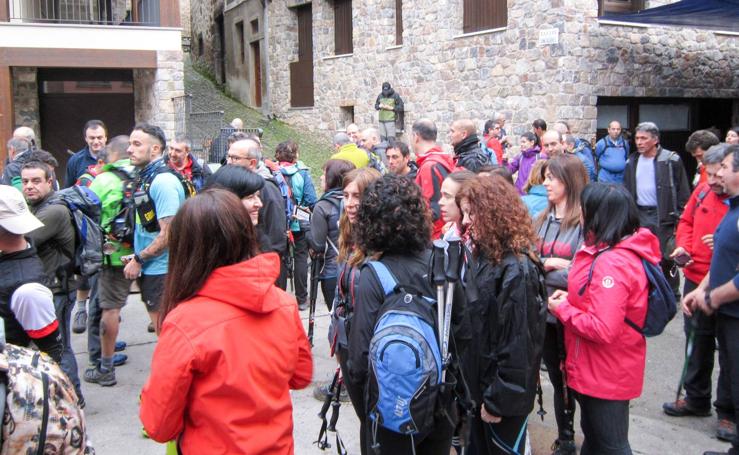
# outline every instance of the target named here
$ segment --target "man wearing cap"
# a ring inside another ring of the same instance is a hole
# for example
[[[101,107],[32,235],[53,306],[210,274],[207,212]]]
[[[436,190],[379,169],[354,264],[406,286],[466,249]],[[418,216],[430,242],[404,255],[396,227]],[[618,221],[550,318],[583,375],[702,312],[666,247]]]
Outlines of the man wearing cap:
[[[6,342],[21,346],[28,346],[32,341],[41,351],[45,352],[58,362],[62,360],[63,344],[56,317],[52,292],[45,285],[47,281],[43,265],[35,249],[24,236],[44,225],[30,212],[22,194],[15,188],[5,185],[0,185],[0,316],[4,322]]]
[[[27,235],[37,249],[47,277],[49,286],[54,296],[54,304],[64,347],[61,363],[61,367],[74,385],[79,397],[82,397],[76,360],[71,345],[71,314],[74,303],[73,295],[76,291],[77,285],[74,275],[74,261],[76,232],[71,220],[70,212],[66,205],[54,202],[54,189],[53,172],[49,166],[39,161],[29,161],[21,168],[21,182],[23,186],[23,192],[32,212],[44,225]]]

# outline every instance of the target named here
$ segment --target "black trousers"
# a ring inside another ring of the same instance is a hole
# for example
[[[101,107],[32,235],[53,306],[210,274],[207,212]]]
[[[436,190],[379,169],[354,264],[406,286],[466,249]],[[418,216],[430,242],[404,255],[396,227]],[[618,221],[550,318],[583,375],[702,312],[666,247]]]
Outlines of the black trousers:
[[[308,296],[308,267],[309,247],[306,236],[306,232],[302,231],[298,232],[293,232],[294,242],[294,255],[293,262],[294,266],[293,275],[294,287],[296,299],[299,305],[306,304]]]
[[[580,406],[581,418],[581,426],[584,437],[584,441],[579,455],[632,455],[628,439],[629,413],[629,400],[607,400],[576,393],[576,398]]]
[[[364,394],[364,388],[359,385],[355,385],[351,383],[348,370],[347,361],[349,354],[347,349],[337,346],[336,350],[336,354],[344,380],[344,384],[355,412],[360,422],[360,445],[361,455],[366,455],[373,452],[367,450],[367,444],[365,422],[367,414],[365,409]]]
[[[479,455],[500,455],[525,454],[526,448],[527,416],[520,416],[504,417],[499,423],[489,424],[483,422],[479,416],[479,409],[471,423],[471,438],[473,442],[474,454]]]
[[[659,224],[657,207],[650,207],[638,206],[640,225],[648,229],[658,237],[662,256],[660,266],[678,302],[680,301],[680,292],[679,288],[680,278],[678,270],[673,260],[669,258],[675,246],[674,238],[675,234],[675,225],[670,225],[664,226]]]
[[[739,319],[735,318],[719,313],[716,317],[716,328],[719,350],[719,363],[722,370],[726,371],[730,385],[731,394],[731,398],[735,411],[739,408]],[[729,454],[734,455],[739,455],[739,435],[735,435]],[[734,422],[736,422],[736,413]]]
[[[88,350],[89,364],[92,366],[99,364],[101,356],[100,325],[102,310],[99,306],[98,295],[98,273],[90,279],[90,292],[88,304],[88,322],[87,330]]]
[[[692,355],[686,360],[687,364],[684,385],[687,404],[693,409],[700,410],[707,410],[711,408],[712,385],[712,376],[716,346],[716,315],[709,316],[701,312],[696,312],[692,317],[684,315],[684,330],[686,337],[686,355],[692,332],[693,342]],[[730,381],[725,370],[721,368],[717,385],[715,405],[719,418],[734,421],[734,408],[731,399]],[[685,295],[697,288],[697,283],[686,279],[683,291]]]
[[[334,299],[336,294],[337,278],[335,277],[333,278],[327,278],[320,281],[322,294],[324,298],[325,303],[329,311],[331,311]]]
[[[554,411],[557,424],[559,440],[574,440],[574,424],[573,420],[576,407],[575,400],[571,389],[567,388],[568,401],[567,405],[565,404],[564,393],[564,382],[562,372],[560,368],[561,364],[560,356],[564,357],[564,353],[560,351],[564,350],[564,344],[557,329],[557,323],[547,323],[543,348],[543,361],[547,368],[548,375],[554,389],[554,394],[553,398],[554,406]]]

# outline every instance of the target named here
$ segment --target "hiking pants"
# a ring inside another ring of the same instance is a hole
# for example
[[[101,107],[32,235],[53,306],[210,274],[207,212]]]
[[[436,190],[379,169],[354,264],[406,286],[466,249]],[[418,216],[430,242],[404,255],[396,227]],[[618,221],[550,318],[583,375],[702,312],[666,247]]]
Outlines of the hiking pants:
[[[396,127],[395,120],[390,121],[379,121],[379,128],[381,140],[386,141],[394,140],[396,136]],[[384,160],[386,157],[380,157]]]
[[[91,288],[88,303],[88,324],[87,328],[88,352],[90,366],[99,364],[101,357],[100,324],[102,313],[98,299],[98,291],[99,273],[90,279]]]
[[[322,294],[324,298],[325,303],[329,311],[331,311],[336,293],[337,277],[331,278],[325,278],[320,281]]]
[[[720,368],[726,371],[730,385],[731,393],[731,397],[735,412],[739,407],[739,335],[739,319],[735,318],[719,313],[716,317],[716,326],[719,350],[719,360]],[[734,455],[739,455],[739,435],[735,435],[732,444],[729,454]],[[736,422],[736,413],[734,421]]]
[[[354,410],[359,420],[360,424],[359,435],[360,433],[360,450],[362,455],[372,454],[372,451],[367,448],[366,438],[367,434],[365,426],[366,415],[364,401],[364,387],[351,383],[348,370],[347,361],[349,354],[348,350],[340,346],[336,346],[336,356],[338,360],[344,381],[343,385],[346,389]]]
[[[607,400],[588,396],[576,392],[575,395],[580,406],[581,422],[581,428],[585,437],[581,448],[580,455],[632,455],[628,439],[629,413],[629,400]]]
[[[429,434],[422,438],[405,435],[388,430],[378,425],[377,428],[376,440],[379,445],[379,450],[373,451],[372,447],[373,441],[373,423],[369,418],[365,416],[366,445],[366,452],[362,453],[381,455],[450,455],[452,439],[455,427],[446,421],[440,421],[436,426]]]
[[[522,416],[504,417],[499,423],[491,424],[486,423],[481,420],[478,410],[471,424],[471,437],[474,448],[472,453],[479,455],[504,455],[525,454],[526,448],[527,416]]]
[[[554,406],[554,411],[557,424],[559,440],[574,440],[574,424],[573,420],[576,406],[572,390],[568,388],[568,406],[565,406],[563,391],[564,391],[564,384],[562,372],[560,366],[561,361],[560,356],[563,355],[564,343],[559,337],[563,335],[557,331],[557,323],[547,323],[543,348],[543,354],[542,358],[547,368],[547,372],[551,383],[554,389],[554,394],[553,398]],[[570,411],[568,415],[565,411]]]
[[[296,299],[299,305],[303,305],[308,303],[308,252],[309,248],[305,230],[298,232],[293,232],[294,240],[294,267],[293,274],[294,288]]]
[[[75,304],[74,291],[70,294],[66,294],[62,292],[54,294],[54,302],[56,315],[59,326],[59,331],[62,337],[63,347],[63,351],[60,366],[73,384],[78,395],[78,399],[82,397],[76,359],[71,347],[71,316],[73,308]]]
[[[711,406],[712,384],[712,376],[716,346],[716,315],[709,316],[699,311],[692,316],[684,316],[684,329],[686,337],[686,354],[691,331],[694,331],[693,340],[693,349],[690,358],[686,359],[687,365],[684,383],[686,400],[691,409],[702,410],[709,410]],[[720,368],[718,379],[715,405],[719,418],[734,421],[734,411],[731,399],[730,381],[725,370]],[[685,296],[697,287],[696,283],[686,279],[683,292]]]

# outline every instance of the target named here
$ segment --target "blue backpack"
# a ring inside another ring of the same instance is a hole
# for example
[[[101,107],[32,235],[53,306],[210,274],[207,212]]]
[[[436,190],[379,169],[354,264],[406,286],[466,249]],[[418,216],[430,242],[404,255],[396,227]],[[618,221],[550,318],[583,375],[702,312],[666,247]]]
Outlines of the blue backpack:
[[[369,379],[367,408],[374,427],[378,425],[395,432],[411,436],[432,430],[434,423],[434,417],[442,376],[442,360],[435,325],[436,301],[400,284],[387,266],[378,261],[371,261],[366,264],[373,269],[382,286],[385,294],[369,346]]]
[[[648,281],[649,287],[647,310],[644,327],[640,327],[628,318],[624,317],[624,322],[645,337],[653,337],[661,334],[668,323],[673,319],[677,312],[677,306],[675,296],[670,285],[659,266],[640,258]],[[577,294],[582,295],[591,281],[595,263],[597,257],[608,249],[597,253],[591,265],[586,283],[583,286]]]

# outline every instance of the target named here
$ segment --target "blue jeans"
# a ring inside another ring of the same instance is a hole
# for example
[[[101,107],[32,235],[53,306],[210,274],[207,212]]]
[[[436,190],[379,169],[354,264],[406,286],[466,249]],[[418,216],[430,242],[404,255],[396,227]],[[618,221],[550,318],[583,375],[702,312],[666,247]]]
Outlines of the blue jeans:
[[[76,359],[73,351],[71,347],[71,316],[75,300],[70,294],[59,293],[54,295],[55,312],[59,326],[59,331],[62,337],[64,348],[61,361],[61,368],[66,374],[75,387],[78,397],[82,397]]]
[[[592,397],[575,392],[575,395],[580,406],[581,418],[581,427],[584,437],[580,455],[632,455],[628,439],[629,413],[629,400],[609,400]]]

